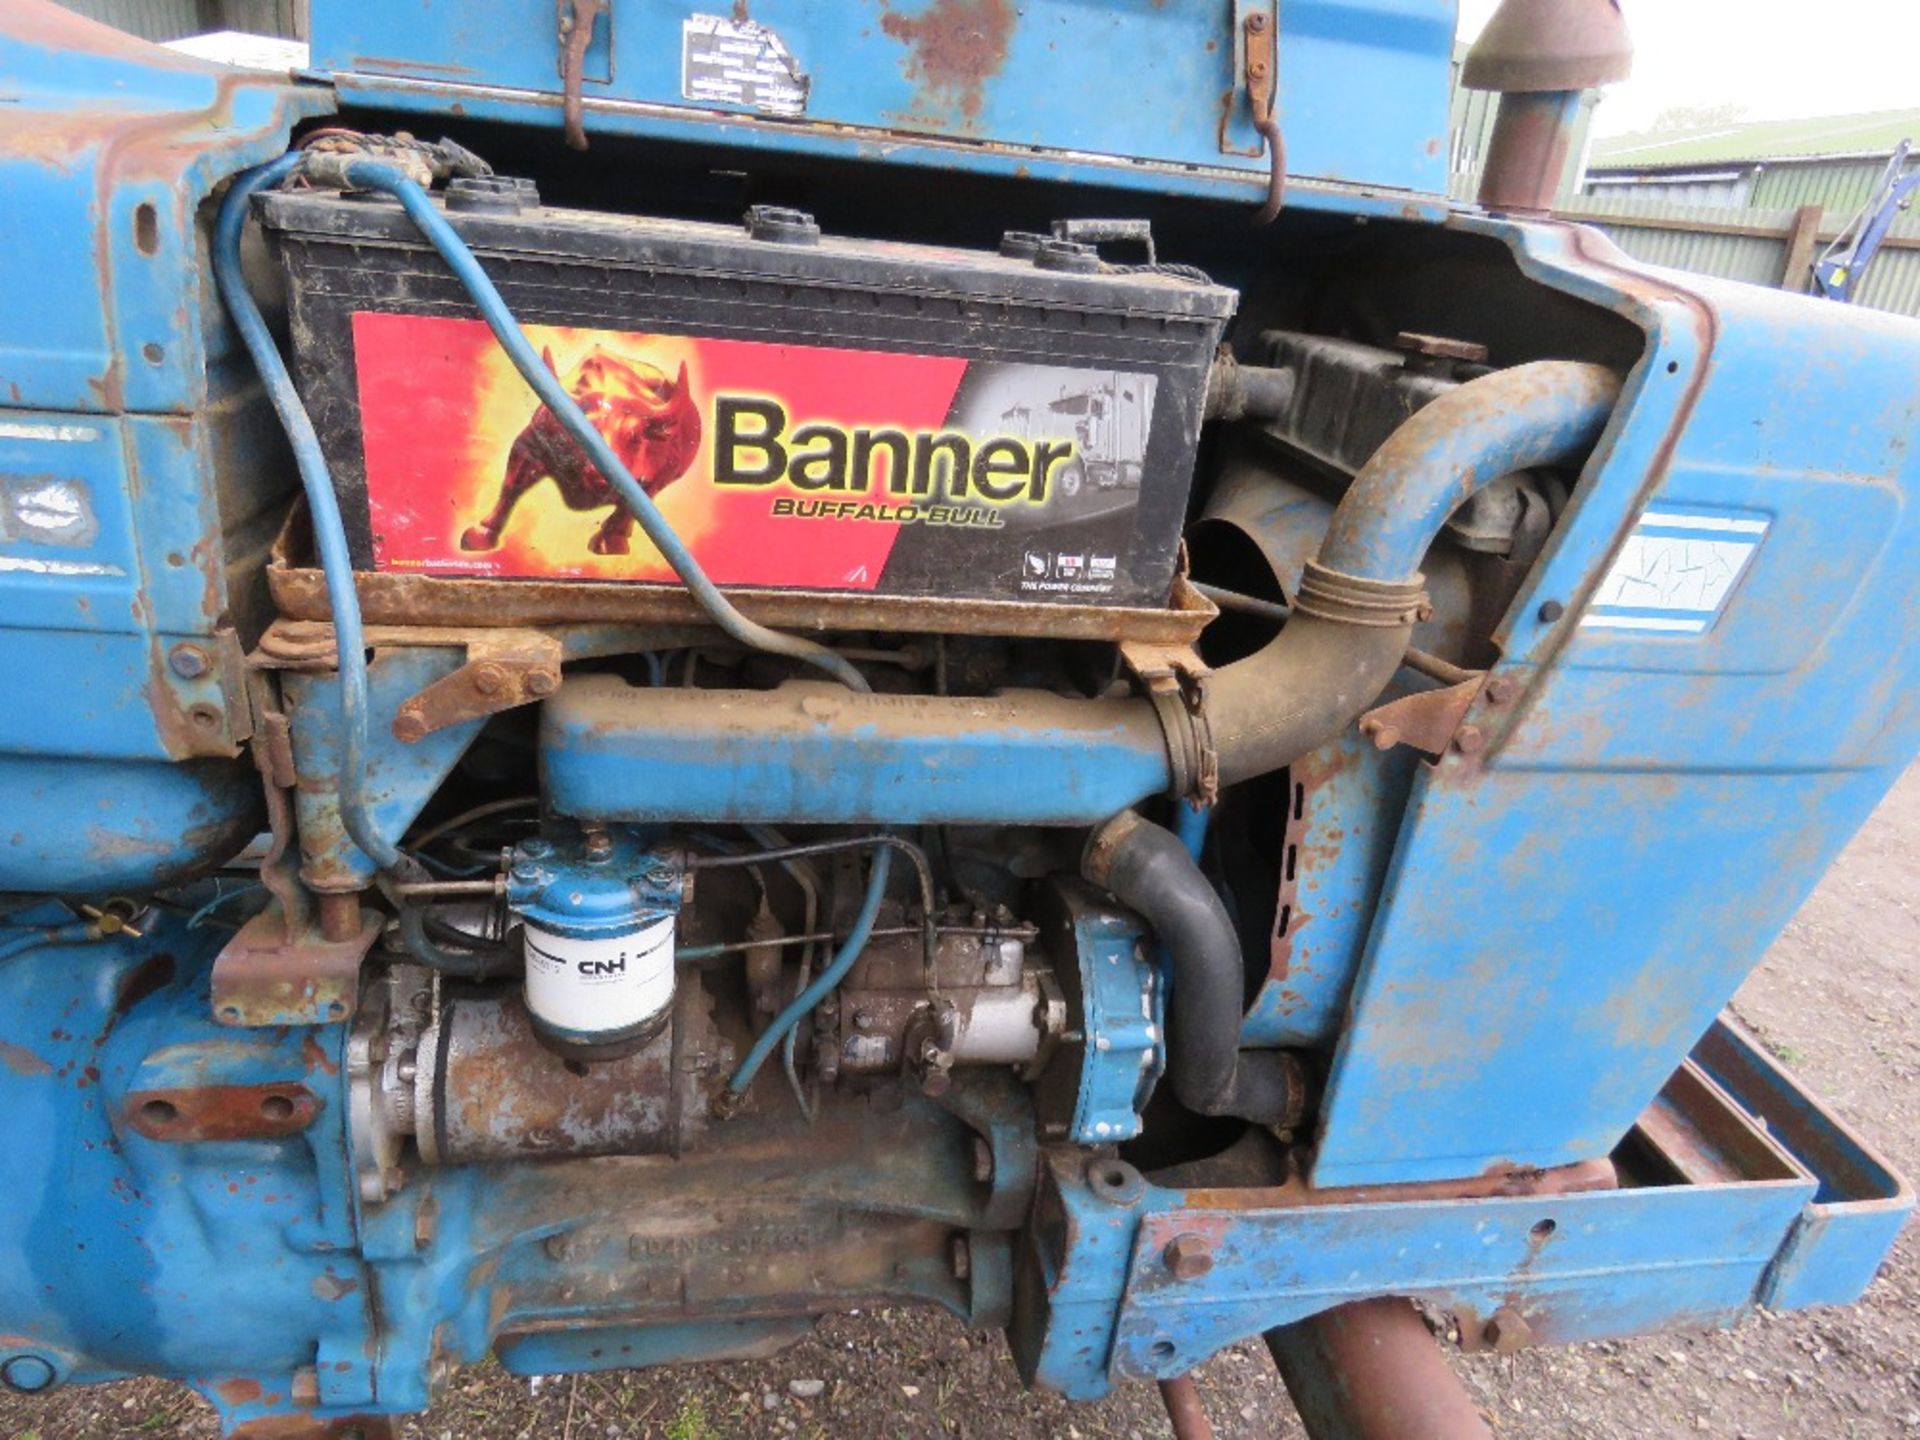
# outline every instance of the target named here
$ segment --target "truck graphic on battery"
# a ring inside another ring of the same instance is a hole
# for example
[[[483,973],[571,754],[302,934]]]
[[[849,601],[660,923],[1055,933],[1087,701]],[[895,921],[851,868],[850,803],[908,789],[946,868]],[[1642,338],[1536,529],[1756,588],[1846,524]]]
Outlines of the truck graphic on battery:
[[[1026,439],[1057,438],[1070,433],[1076,441],[1076,455],[1055,471],[1055,483],[1063,496],[1072,497],[1086,487],[1104,491],[1140,488],[1152,416],[1156,378],[1123,372],[1085,372],[1092,383],[1084,388],[1064,388],[1056,398],[1044,404],[1019,403],[1002,412],[1001,421],[1010,431]]]

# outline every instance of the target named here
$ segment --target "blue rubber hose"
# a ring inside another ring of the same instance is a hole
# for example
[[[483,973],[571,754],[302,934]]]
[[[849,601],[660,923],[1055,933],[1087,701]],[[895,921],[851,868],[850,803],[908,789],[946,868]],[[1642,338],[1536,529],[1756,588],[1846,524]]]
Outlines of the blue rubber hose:
[[[831,961],[773,1020],[755,1040],[728,1083],[728,1094],[737,1097],[745,1094],[762,1065],[789,1032],[842,981],[864,951],[884,898],[891,860],[891,850],[883,847],[875,853],[863,902],[847,938]]]
[[[34,928],[0,941],[0,962],[38,947],[83,943],[101,938],[91,922],[77,921],[64,925]]]
[[[392,167],[367,159],[348,163],[343,174],[352,186],[392,194],[463,286],[518,372],[616,491],[623,504],[714,624],[743,646],[811,664],[858,692],[870,687],[849,661],[826,646],[767,628],[743,616],[718,589],[648,495],[537,352],[474,255],[418,184]]]
[[[344,826],[353,843],[382,871],[394,868],[403,857],[374,821],[364,790],[369,700],[364,636],[350,555],[336,497],[317,434],[261,314],[245,284],[239,245],[253,194],[280,184],[299,166],[304,156],[294,151],[235,179],[223,201],[215,228],[212,260],[216,283],[288,437],[306,497],[335,629],[342,723],[341,761],[338,782],[339,806]]]

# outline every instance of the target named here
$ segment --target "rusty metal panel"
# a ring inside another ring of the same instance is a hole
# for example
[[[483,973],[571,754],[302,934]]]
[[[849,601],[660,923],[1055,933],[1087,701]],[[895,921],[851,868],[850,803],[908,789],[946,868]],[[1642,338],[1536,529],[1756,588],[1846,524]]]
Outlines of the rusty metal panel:
[[[1521,700],[1504,708],[1483,700],[1468,717],[1489,739],[1480,756],[1452,753],[1420,774],[1329,1083],[1314,1177],[1319,1184],[1419,1181],[1476,1174],[1495,1163],[1560,1164],[1609,1151],[1914,752],[1920,719],[1905,701],[1920,666],[1920,644],[1887,618],[1920,605],[1920,521],[1902,496],[1920,477],[1905,440],[1920,423],[1920,327],[1757,288],[1635,271],[1586,229],[1496,227],[1543,277],[1587,294],[1609,285],[1652,342],[1560,531],[1497,633]],[[1655,550],[1723,565],[1713,586],[1692,593],[1654,582],[1649,603],[1625,592],[1652,538]]]
[[[1242,19],[1257,11],[1278,23],[1278,107],[1292,183],[1290,205],[1398,211],[1409,199],[1445,193],[1449,77],[1456,19],[1452,0],[1330,0],[1301,8],[1259,0],[1175,0],[1097,6],[1078,0],[899,0],[853,7],[840,0],[757,0],[753,6],[612,6],[587,43],[578,87],[586,132],[631,134],[1041,178],[1066,178],[1259,202],[1269,171],[1243,79]],[[332,76],[347,101],[561,128],[560,38],[552,6],[481,0],[458,6],[314,0],[313,67]],[[704,82],[708,36],[754,49],[779,83],[733,90]],[[1127,104],[1113,104],[1115,76],[1126,76]]]

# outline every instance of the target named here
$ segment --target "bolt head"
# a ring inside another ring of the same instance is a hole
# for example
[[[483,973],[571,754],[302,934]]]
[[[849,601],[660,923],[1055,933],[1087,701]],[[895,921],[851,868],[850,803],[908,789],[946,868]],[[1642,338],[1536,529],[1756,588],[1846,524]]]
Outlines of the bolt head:
[[[1518,693],[1518,687],[1515,681],[1505,676],[1495,676],[1488,681],[1485,690],[1488,701],[1495,705],[1505,705],[1511,703]]]
[[[1472,725],[1464,725],[1454,735],[1454,748],[1462,754],[1471,755],[1479,753],[1485,748],[1487,741],[1485,733],[1480,727]]]
[[[182,643],[173,647],[168,656],[169,667],[176,676],[185,679],[197,679],[206,675],[212,670],[212,661],[208,652],[198,644]]]
[[[1197,1279],[1209,1273],[1214,1265],[1213,1246],[1205,1237],[1195,1234],[1184,1234],[1177,1237],[1168,1245],[1164,1254],[1164,1263],[1174,1278],[1185,1281]]]
[[[1249,30],[1256,32],[1263,32],[1269,24],[1269,18],[1265,13],[1256,12],[1248,16],[1246,23]]]
[[[507,680],[506,672],[499,664],[492,662],[484,662],[472,668],[471,683],[475,691],[482,695],[491,696],[499,694],[504,690]]]
[[[405,743],[417,742],[427,734],[426,722],[417,712],[404,710],[393,720],[392,731],[396,738]]]
[[[1551,624],[1561,619],[1565,612],[1564,604],[1556,600],[1548,600],[1540,606],[1537,613],[1541,622]]]
[[[553,694],[558,687],[559,677],[555,671],[544,667],[530,671],[525,678],[525,687],[528,693],[537,697],[544,697]]]

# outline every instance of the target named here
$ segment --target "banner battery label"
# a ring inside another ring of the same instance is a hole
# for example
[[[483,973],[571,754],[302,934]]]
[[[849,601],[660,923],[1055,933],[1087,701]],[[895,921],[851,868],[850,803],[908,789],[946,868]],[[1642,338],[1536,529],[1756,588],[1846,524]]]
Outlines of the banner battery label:
[[[1094,601],[1126,591],[1158,379],[1142,373],[754,341],[532,326],[527,333],[589,419],[717,584],[977,598]],[[479,320],[356,312],[353,326],[374,568],[423,574],[678,583],[586,454],[531,391]]]

